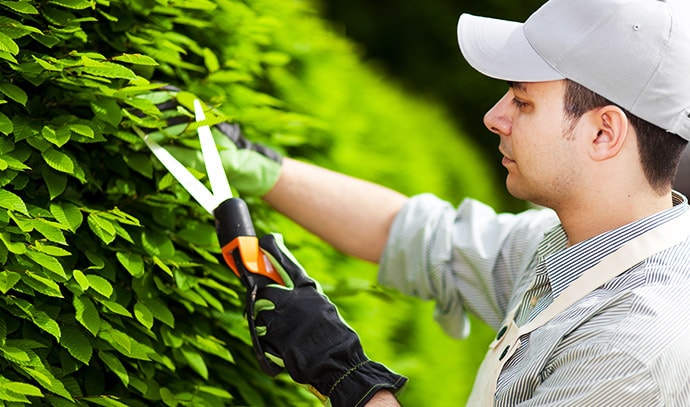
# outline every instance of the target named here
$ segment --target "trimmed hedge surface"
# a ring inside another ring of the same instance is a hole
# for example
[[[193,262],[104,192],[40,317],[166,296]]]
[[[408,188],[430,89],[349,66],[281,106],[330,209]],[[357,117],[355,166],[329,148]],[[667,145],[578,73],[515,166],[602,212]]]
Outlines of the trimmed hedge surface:
[[[289,155],[331,166],[412,193],[431,190],[454,201],[469,193],[492,200],[491,182],[473,183],[484,167],[474,148],[460,137],[437,108],[408,98],[359,61],[352,45],[329,30],[308,2],[280,0],[52,0],[0,1],[0,293],[0,400],[7,404],[132,406],[316,405],[315,399],[284,375],[269,379],[257,368],[242,311],[244,291],[236,277],[220,261],[212,219],[150,155],[139,135],[164,124],[156,107],[143,95],[165,82],[185,89],[241,124],[248,138],[268,144]],[[424,384],[423,365],[439,355],[428,345],[442,339],[438,333],[394,335],[429,321],[428,308],[373,286],[373,266],[341,255],[270,210],[257,198],[247,197],[259,232],[280,230],[310,273],[321,280],[354,326],[358,326],[371,355]],[[192,130],[169,141],[182,148],[197,149]],[[412,401],[426,390],[410,387],[403,396]],[[457,348],[450,363],[464,363],[463,348]],[[380,313],[388,307],[407,310],[404,315]],[[373,308],[380,324],[367,320]],[[132,114],[134,109],[144,112],[143,118]]]

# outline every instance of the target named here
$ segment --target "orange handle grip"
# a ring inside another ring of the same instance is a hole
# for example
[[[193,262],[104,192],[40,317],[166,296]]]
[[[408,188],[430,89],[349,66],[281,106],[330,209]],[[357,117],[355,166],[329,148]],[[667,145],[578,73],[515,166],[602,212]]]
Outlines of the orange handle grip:
[[[281,277],[277,272],[264,253],[260,250],[257,236],[239,236],[221,248],[222,254],[226,263],[238,277],[243,278],[261,276],[266,277],[272,283],[285,284]],[[251,275],[246,275],[246,273],[251,273]]]

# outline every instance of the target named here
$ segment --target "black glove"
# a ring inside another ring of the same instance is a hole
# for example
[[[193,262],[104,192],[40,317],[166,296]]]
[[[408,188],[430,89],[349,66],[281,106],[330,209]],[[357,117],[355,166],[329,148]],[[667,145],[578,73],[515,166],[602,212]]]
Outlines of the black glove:
[[[296,382],[310,385],[310,390],[324,401],[328,397],[333,407],[363,406],[378,390],[386,389],[395,392],[406,383],[407,378],[394,373],[383,365],[368,359],[363,350],[358,335],[341,318],[336,308],[321,291],[319,285],[307,275],[301,266],[283,244],[282,235],[264,235],[260,240],[260,246],[285,282],[286,286],[272,284],[257,288],[249,298],[248,310],[254,310],[247,316],[253,320],[258,348],[274,363],[284,367]]]

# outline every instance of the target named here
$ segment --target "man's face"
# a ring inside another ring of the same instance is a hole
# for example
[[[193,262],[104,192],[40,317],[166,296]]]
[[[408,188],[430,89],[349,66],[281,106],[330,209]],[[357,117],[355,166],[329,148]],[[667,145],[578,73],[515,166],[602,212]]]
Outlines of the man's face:
[[[570,129],[570,122],[566,120],[563,109],[565,81],[560,81],[525,83],[511,83],[510,89],[484,117],[484,123],[489,130],[500,136],[499,150],[504,156],[502,163],[508,171],[506,182],[508,191],[515,197],[528,200],[534,203],[556,209],[577,191],[578,170],[582,164],[578,160],[577,127]]]

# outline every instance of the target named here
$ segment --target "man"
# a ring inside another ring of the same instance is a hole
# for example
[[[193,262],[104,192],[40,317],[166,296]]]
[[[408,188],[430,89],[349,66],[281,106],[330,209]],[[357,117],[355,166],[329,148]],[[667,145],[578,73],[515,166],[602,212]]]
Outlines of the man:
[[[451,336],[464,337],[469,331],[465,311],[474,313],[499,331],[479,374],[469,405],[524,406],[690,406],[690,315],[687,311],[687,294],[690,290],[690,247],[687,198],[671,190],[681,154],[690,135],[690,5],[685,0],[549,0],[523,24],[467,15],[461,16],[457,33],[462,54],[476,70],[508,83],[508,93],[483,117],[487,128],[497,135],[509,193],[546,208],[518,214],[497,214],[483,204],[467,198],[457,209],[429,194],[409,198],[389,189],[290,159],[271,161],[265,169],[245,174],[266,185],[261,192],[267,202],[342,251],[380,264],[379,281],[404,293],[436,300],[435,318]],[[406,380],[364,356],[356,334],[340,320],[335,310],[284,247],[280,238],[269,234],[260,243],[288,284],[258,288],[250,317],[257,323],[257,353],[277,366],[284,366],[296,381],[310,384],[316,393],[330,398],[333,405],[397,406],[394,394]],[[255,164],[265,159],[259,154],[253,154]]]

